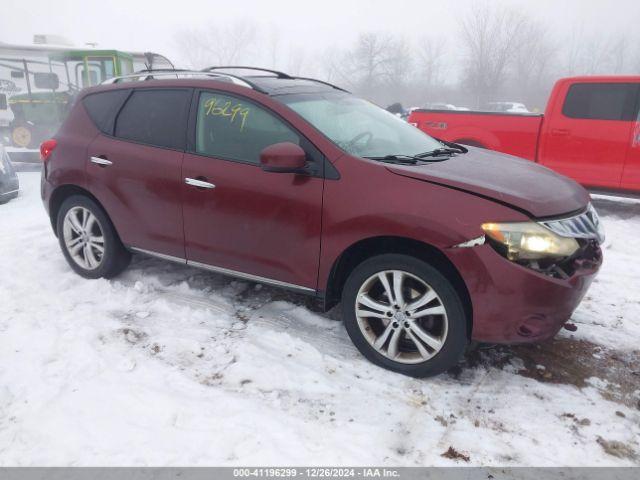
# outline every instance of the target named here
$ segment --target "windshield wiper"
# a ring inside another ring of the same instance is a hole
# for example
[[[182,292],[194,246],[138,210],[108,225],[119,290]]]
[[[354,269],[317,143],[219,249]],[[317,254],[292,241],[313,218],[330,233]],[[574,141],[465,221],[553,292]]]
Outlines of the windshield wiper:
[[[453,155],[457,154],[466,153],[466,149],[463,151],[459,149],[447,147],[439,148],[426,152],[418,154],[414,157],[418,158],[433,157],[438,157],[446,155]]]
[[[435,157],[446,155],[464,154],[468,152],[468,149],[461,145],[455,143],[447,142],[440,140],[439,141],[446,146],[439,148],[426,152],[415,155],[416,158]]]
[[[440,162],[446,160],[448,158],[442,158],[442,155],[439,154],[440,158],[424,158],[431,155],[418,154],[420,155],[391,154],[393,155],[379,156],[363,156],[369,159],[383,162],[407,165],[415,165],[419,162]],[[425,152],[429,154],[432,152]]]
[[[426,162],[434,163],[444,161],[449,157],[444,158],[442,155],[437,155],[441,158],[424,158],[429,155],[420,154],[418,155],[393,154],[394,155],[380,156],[363,156],[369,159],[383,162],[407,165],[415,165],[421,162],[425,163]],[[432,152],[426,152],[430,154]]]
[[[378,156],[364,156],[364,158],[385,162],[392,163],[415,165],[421,159],[415,156],[399,154],[392,154],[394,155]]]

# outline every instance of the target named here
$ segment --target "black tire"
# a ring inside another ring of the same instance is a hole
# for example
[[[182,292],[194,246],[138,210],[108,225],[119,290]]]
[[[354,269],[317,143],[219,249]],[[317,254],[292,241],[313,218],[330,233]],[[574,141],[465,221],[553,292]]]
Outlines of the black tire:
[[[72,269],[82,277],[90,279],[114,277],[120,273],[130,264],[131,254],[123,245],[113,225],[108,216],[101,207],[88,197],[81,195],[72,195],[63,202],[59,210],[56,222],[56,230],[60,246],[65,257]],[[68,212],[75,207],[81,207],[89,211],[96,217],[104,239],[104,252],[97,267],[92,269],[83,268],[80,264],[73,259],[65,242],[64,233],[64,220]]]
[[[410,256],[397,254],[385,254],[370,258],[359,265],[352,271],[345,284],[342,296],[342,312],[346,329],[353,343],[366,358],[378,366],[413,377],[425,377],[439,374],[456,365],[463,355],[468,343],[467,320],[463,305],[455,289],[446,277],[429,264]],[[447,332],[440,350],[432,358],[420,363],[403,363],[396,361],[377,351],[365,337],[359,326],[356,316],[356,298],[361,286],[371,277],[381,271],[398,270],[411,274],[424,282],[434,290],[445,309],[448,322]]]

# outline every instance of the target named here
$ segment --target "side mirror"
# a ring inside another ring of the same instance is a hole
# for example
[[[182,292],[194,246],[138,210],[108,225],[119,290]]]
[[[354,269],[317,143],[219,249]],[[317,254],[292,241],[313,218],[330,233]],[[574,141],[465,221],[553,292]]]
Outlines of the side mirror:
[[[306,165],[306,155],[303,149],[299,146],[290,142],[283,142],[268,146],[261,151],[260,156],[260,161],[262,169],[267,172],[282,173],[304,173],[304,169]]]

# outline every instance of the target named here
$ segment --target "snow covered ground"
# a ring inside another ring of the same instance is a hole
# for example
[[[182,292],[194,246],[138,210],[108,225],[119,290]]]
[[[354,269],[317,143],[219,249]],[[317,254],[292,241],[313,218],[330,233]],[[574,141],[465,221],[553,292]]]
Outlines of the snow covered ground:
[[[470,353],[461,367],[437,378],[418,380],[383,371],[363,359],[351,344],[336,314],[318,314],[304,297],[149,258],[136,257],[130,269],[115,280],[86,281],[73,273],[64,260],[39,199],[39,173],[21,172],[22,196],[0,207],[0,465],[255,465],[259,464],[440,465],[640,465],[640,202],[598,200],[608,234],[605,264],[589,295],[573,317],[578,332],[562,331],[556,340],[541,346],[502,347]]]

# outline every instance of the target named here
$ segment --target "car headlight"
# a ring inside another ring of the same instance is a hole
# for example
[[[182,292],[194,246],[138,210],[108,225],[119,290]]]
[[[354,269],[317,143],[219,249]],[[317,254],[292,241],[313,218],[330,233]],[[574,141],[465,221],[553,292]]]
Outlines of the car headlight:
[[[556,234],[547,228],[535,222],[518,222],[516,223],[485,223],[481,225],[485,233],[494,244],[508,259],[513,261],[522,260],[536,260],[546,258],[559,258],[571,256],[579,249],[579,244],[574,238],[562,237]]]

